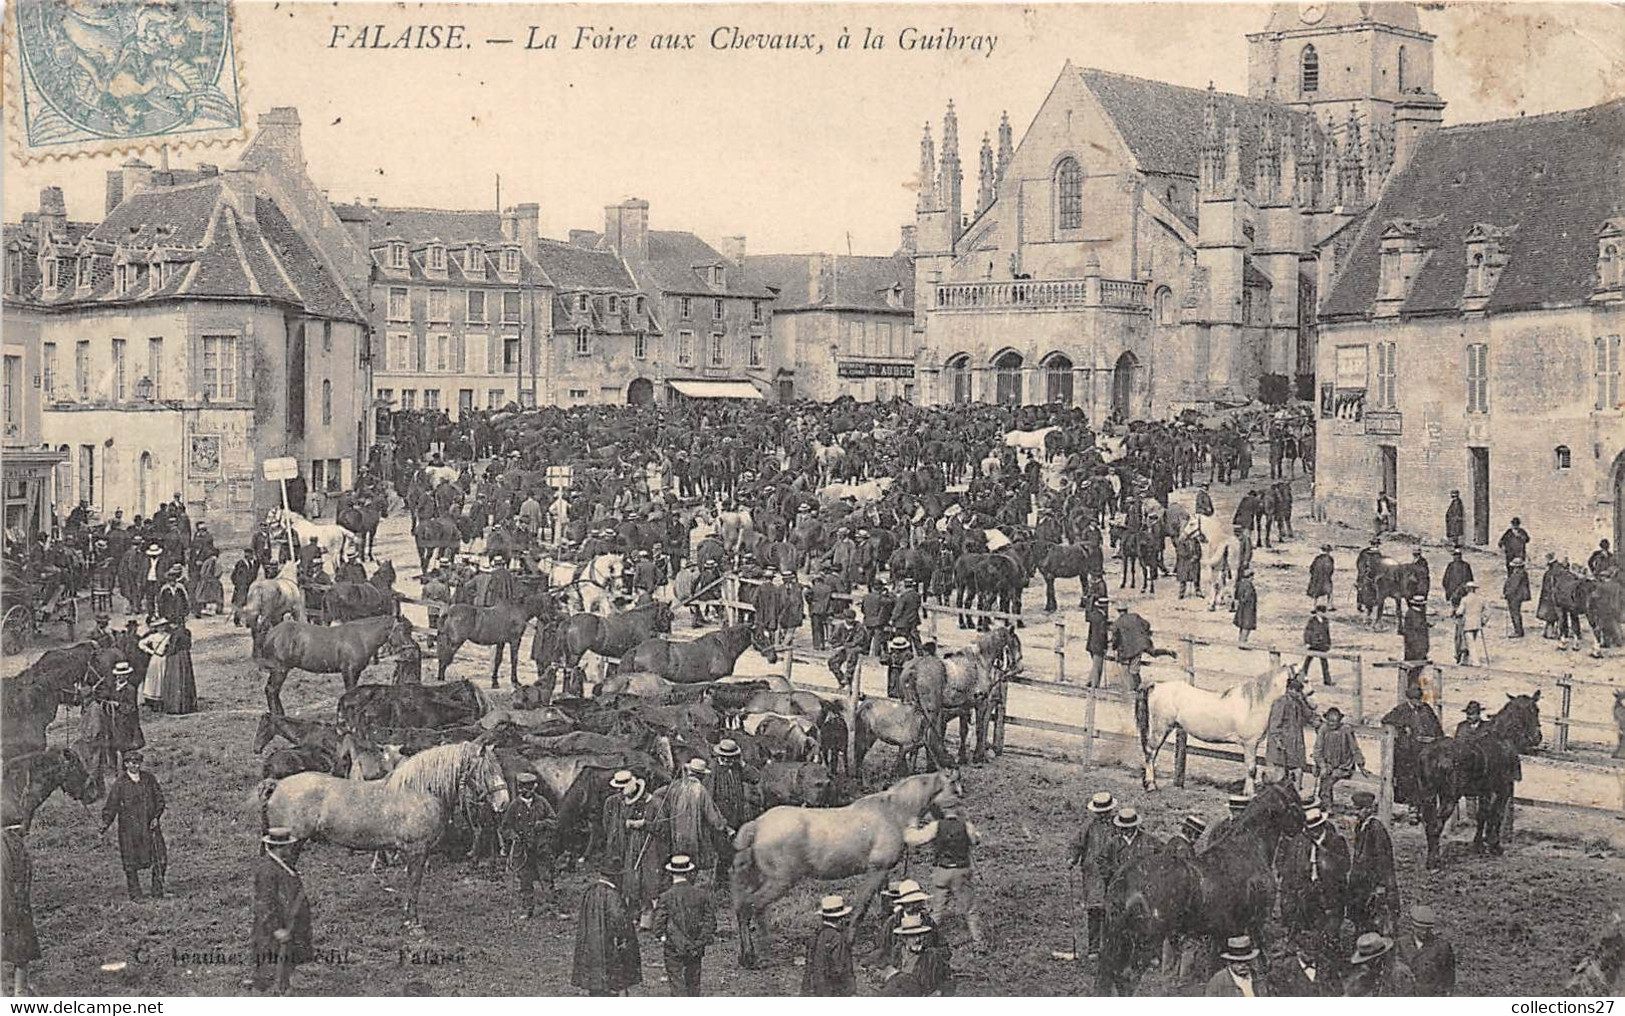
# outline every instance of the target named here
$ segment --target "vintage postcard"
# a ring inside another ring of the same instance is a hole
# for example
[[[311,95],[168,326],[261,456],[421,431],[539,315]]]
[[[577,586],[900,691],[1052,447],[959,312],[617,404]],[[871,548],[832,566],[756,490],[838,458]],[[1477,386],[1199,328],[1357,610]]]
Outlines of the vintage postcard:
[[[1600,1013],[1625,987],[1625,7],[1592,3],[410,4],[187,0],[17,0],[4,19],[3,519],[0,574],[0,982],[8,995],[187,1008],[189,996],[501,996],[1516,996],[1528,1012]]]

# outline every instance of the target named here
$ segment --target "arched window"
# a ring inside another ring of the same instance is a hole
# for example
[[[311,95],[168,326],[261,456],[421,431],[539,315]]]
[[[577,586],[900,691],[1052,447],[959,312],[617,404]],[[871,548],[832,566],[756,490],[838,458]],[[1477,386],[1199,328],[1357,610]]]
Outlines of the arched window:
[[[1011,350],[1003,353],[994,361],[993,366],[996,372],[995,402],[1000,405],[1021,406],[1024,402],[1022,386],[1024,358],[1018,353]]]
[[[1319,77],[1319,64],[1318,55],[1313,45],[1305,45],[1300,60],[1300,92],[1308,93],[1318,91]]]
[[[1075,158],[1067,157],[1056,167],[1055,178],[1058,228],[1064,230],[1082,228],[1082,172]]]
[[[1562,470],[1570,469],[1572,464],[1571,453],[1569,447],[1560,445],[1555,448],[1555,464],[1557,469]]]
[[[1401,46],[1397,52],[1397,67],[1396,84],[1398,92],[1402,94],[1406,91],[1406,73],[1407,69],[1406,62],[1406,52],[1405,47]]]
[[[333,419],[333,389],[331,380],[324,379],[322,383],[321,403],[322,422],[324,426],[331,426]]]
[[[949,384],[951,402],[957,404],[968,404],[971,400],[971,381],[968,354],[960,354],[951,358],[946,362]]]
[[[1155,306],[1156,320],[1159,325],[1171,325],[1175,323],[1175,313],[1173,295],[1169,287],[1164,286],[1157,289],[1155,296]]]
[[[1045,398],[1047,403],[1071,406],[1074,400],[1073,361],[1063,353],[1055,352],[1044,358],[1043,365],[1045,372]]]

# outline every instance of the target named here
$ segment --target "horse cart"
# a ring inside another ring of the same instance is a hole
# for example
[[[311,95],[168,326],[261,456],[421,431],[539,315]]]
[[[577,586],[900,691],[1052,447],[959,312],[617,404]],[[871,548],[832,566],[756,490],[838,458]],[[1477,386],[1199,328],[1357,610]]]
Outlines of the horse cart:
[[[7,567],[0,577],[0,652],[9,655],[18,653],[41,638],[47,624],[65,625],[68,641],[74,640],[79,617],[78,597],[59,586],[48,600],[41,601],[42,588],[14,567]]]

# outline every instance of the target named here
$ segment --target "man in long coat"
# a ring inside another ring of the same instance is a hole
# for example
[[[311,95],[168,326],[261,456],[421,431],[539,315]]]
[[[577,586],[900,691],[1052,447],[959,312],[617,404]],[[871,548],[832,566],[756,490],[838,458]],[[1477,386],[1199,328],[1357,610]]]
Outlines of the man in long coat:
[[[1319,723],[1319,715],[1304,693],[1301,675],[1294,673],[1287,681],[1286,691],[1271,705],[1268,725],[1266,762],[1280,771],[1280,777],[1288,782],[1296,789],[1301,789],[1301,775],[1306,765],[1304,728]]]
[[[638,924],[645,930],[652,926],[652,907],[666,883],[660,832],[659,818],[644,779],[636,778],[622,791],[622,812],[626,835],[623,855],[620,859],[620,885],[628,910],[638,915]]]
[[[577,932],[570,984],[582,989],[590,996],[612,996],[624,994],[630,986],[641,983],[641,958],[637,933],[632,920],[632,911],[624,904],[622,892],[614,881],[621,868],[611,860],[600,867],[599,877],[584,891],[577,918]]]
[[[672,875],[672,886],[661,895],[656,905],[654,929],[663,946],[663,958],[671,996],[696,996],[701,994],[702,961],[706,949],[714,939],[716,931],[715,912],[710,893],[690,881],[697,867],[687,855],[674,855],[665,867]]]
[[[1526,557],[1526,550],[1530,540],[1529,533],[1522,527],[1520,518],[1514,517],[1509,527],[1503,534],[1498,542],[1498,547],[1503,550],[1505,560],[1509,563],[1515,558],[1522,559]]]
[[[701,870],[714,863],[716,856],[714,838],[719,835],[731,837],[735,831],[720,811],[701,778],[709,774],[710,768],[704,759],[697,757],[689,760],[673,781],[653,794],[651,805],[647,816],[664,846],[662,858],[681,853],[693,858]]]
[[[265,849],[255,862],[251,945],[253,960],[252,987],[264,991],[274,971],[276,994],[287,993],[292,966],[308,961],[312,947],[311,910],[300,875],[294,868],[297,839],[287,827],[269,829],[262,839]]]
[[[1375,794],[1361,790],[1352,795],[1356,818],[1349,879],[1349,917],[1358,933],[1393,929],[1401,909],[1391,838],[1387,829],[1377,817]]]
[[[1071,845],[1069,866],[1078,867],[1080,874],[1081,904],[1084,910],[1086,950],[1090,956],[1100,953],[1105,920],[1105,898],[1106,884],[1101,862],[1113,836],[1112,819],[1117,803],[1110,793],[1102,791],[1093,795],[1087,806],[1083,823]]]
[[[805,593],[793,572],[785,576],[782,584],[775,628],[777,635],[777,646],[782,649],[788,649],[793,645],[796,633],[804,620],[806,603]]]
[[[1444,524],[1447,541],[1453,546],[1458,547],[1462,544],[1465,532],[1465,510],[1459,490],[1452,490],[1449,503],[1445,512]]]
[[[1503,598],[1507,607],[1511,629],[1510,638],[1524,638],[1525,634],[1522,613],[1523,605],[1530,600],[1530,584],[1528,574],[1523,557],[1517,557],[1509,561],[1503,587]]]
[[[550,901],[554,890],[555,835],[556,827],[554,810],[545,798],[536,793],[538,778],[534,772],[521,772],[517,778],[517,796],[502,816],[501,828],[504,838],[511,844],[507,868],[516,876],[519,902],[526,920],[534,916],[535,902],[535,883],[540,880],[546,881]]]
[[[809,945],[805,963],[801,995],[806,996],[833,997],[848,997],[856,994],[856,983],[850,946],[845,926],[853,909],[838,895],[823,896],[819,909],[821,923]]]
[[[1325,606],[1330,608],[1333,594],[1333,577],[1336,567],[1331,544],[1325,544],[1320,547],[1320,552],[1312,561],[1309,570],[1309,577],[1306,593],[1312,600],[1312,606]]]
[[[715,765],[706,780],[711,797],[729,829],[739,829],[753,817],[746,797],[740,748],[734,740],[725,738],[717,743],[713,751]],[[732,838],[724,831],[715,837],[715,877],[717,886],[728,886],[733,856]]]
[[[141,900],[143,895],[138,873],[150,867],[152,896],[160,899],[164,894],[164,873],[167,866],[167,851],[160,824],[165,805],[163,794],[155,776],[141,767],[143,753],[134,750],[123,753],[124,774],[113,781],[102,811],[102,833],[117,819],[121,863],[125,871],[127,887],[132,900]]]
[[[1474,574],[1471,565],[1464,560],[1462,549],[1458,547],[1452,551],[1452,559],[1446,567],[1441,580],[1442,590],[1446,598],[1453,607],[1459,603],[1464,585],[1474,580]]]
[[[5,928],[0,940],[0,959],[11,968],[10,988],[12,996],[21,996],[30,992],[27,983],[27,967],[42,956],[31,904],[32,865],[24,836],[22,823],[7,824],[0,833],[0,927]]]

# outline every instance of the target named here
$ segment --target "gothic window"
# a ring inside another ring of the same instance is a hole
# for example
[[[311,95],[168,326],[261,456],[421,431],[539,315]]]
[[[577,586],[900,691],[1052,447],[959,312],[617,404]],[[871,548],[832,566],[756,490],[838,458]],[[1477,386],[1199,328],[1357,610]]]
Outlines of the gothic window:
[[[971,378],[968,354],[960,354],[949,359],[946,364],[951,394],[951,402],[958,404],[968,404],[971,400]]]
[[[1164,286],[1157,289],[1155,297],[1155,306],[1156,320],[1159,325],[1171,325],[1175,323],[1175,313],[1173,295],[1169,287]]]
[[[1300,60],[1300,90],[1305,93],[1309,93],[1318,91],[1320,69],[1318,56],[1315,49],[1312,45],[1305,45]]]
[[[1058,352],[1052,354],[1043,361],[1045,372],[1045,402],[1066,406],[1072,405],[1074,398],[1073,361],[1063,354]]]
[[[1057,214],[1058,228],[1065,230],[1082,228],[1082,175],[1080,167],[1075,159],[1069,157],[1062,160],[1056,169],[1055,180],[1057,199]]]

